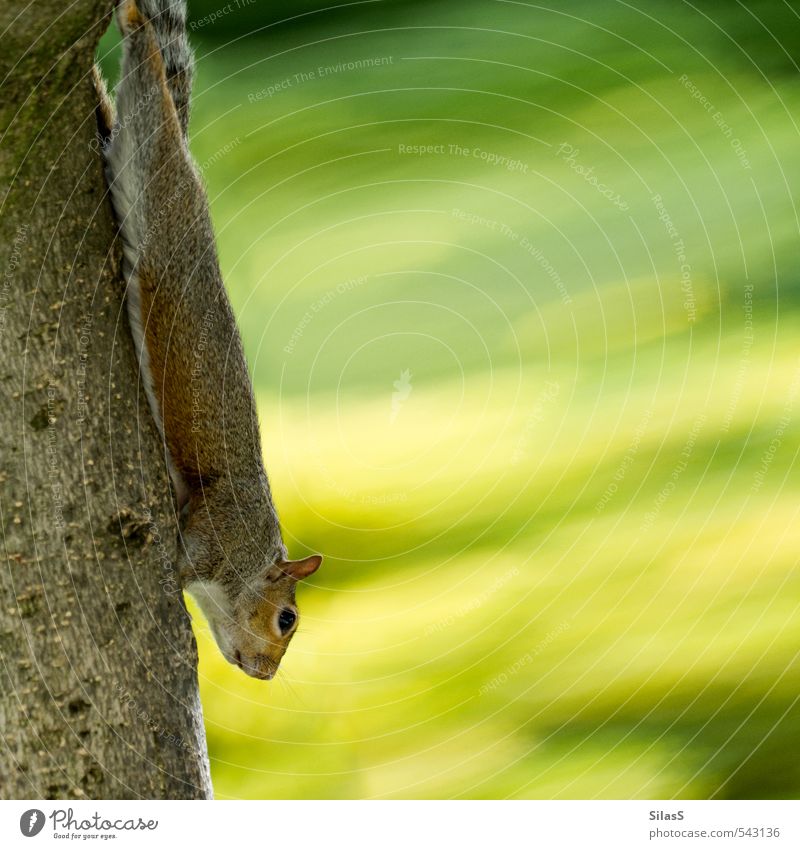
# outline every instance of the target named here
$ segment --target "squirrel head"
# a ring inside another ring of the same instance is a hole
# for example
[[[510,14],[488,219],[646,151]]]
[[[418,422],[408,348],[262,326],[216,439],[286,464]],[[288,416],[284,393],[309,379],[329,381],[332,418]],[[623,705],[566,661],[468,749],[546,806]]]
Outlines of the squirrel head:
[[[189,583],[186,588],[199,604],[208,621],[215,640],[224,657],[252,677],[267,680],[273,679],[290,641],[298,627],[299,615],[295,600],[295,590],[298,582],[314,573],[323,561],[321,555],[313,555],[302,560],[278,562],[270,567],[261,575],[249,581],[232,596],[231,592],[223,582],[202,580]]]

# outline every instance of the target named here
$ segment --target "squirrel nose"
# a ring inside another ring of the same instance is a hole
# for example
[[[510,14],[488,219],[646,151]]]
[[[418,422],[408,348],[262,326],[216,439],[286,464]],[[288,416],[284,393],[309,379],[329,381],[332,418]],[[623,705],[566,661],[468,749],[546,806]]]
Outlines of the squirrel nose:
[[[272,680],[277,670],[275,668],[271,668],[261,671],[257,656],[253,662],[245,664],[240,650],[236,649],[233,654],[234,660],[237,666],[251,676],[265,680]]]

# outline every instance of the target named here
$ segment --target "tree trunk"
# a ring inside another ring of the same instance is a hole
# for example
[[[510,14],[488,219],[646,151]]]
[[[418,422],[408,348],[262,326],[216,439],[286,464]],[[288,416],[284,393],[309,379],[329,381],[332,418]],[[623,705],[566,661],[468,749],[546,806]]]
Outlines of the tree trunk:
[[[211,790],[196,672],[196,647],[175,573],[176,529],[164,459],[140,384],[125,313],[119,251],[95,136],[97,98],[90,74],[97,42],[110,21],[113,0],[2,0],[0,7],[0,210],[0,517],[6,563],[0,570],[0,795],[6,798],[208,798]]]

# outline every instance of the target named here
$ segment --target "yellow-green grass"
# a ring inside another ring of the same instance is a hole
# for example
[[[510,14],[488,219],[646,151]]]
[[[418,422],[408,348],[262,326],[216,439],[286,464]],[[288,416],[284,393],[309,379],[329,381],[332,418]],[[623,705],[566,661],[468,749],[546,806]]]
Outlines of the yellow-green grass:
[[[329,405],[311,415],[305,404],[274,397],[261,399],[268,463],[292,549],[320,548],[329,556],[325,567],[301,593],[302,625],[275,685],[249,680],[223,662],[198,618],[203,696],[217,793],[222,797],[500,796],[571,797],[639,797],[761,794],[768,762],[773,795],[797,776],[791,753],[779,742],[798,724],[790,708],[796,692],[798,507],[795,486],[785,480],[800,440],[788,431],[761,478],[761,460],[795,392],[799,366],[793,344],[754,350],[743,376],[740,367],[741,335],[731,332],[719,344],[701,340],[688,358],[693,380],[685,382],[686,333],[642,352],[641,375],[605,394],[598,415],[590,379],[556,375],[560,391],[532,423],[517,396],[517,374],[474,375],[468,398],[460,386],[415,387],[394,425],[389,424],[390,395],[343,410]],[[616,473],[619,490],[603,501]],[[671,478],[675,489],[659,499]]]

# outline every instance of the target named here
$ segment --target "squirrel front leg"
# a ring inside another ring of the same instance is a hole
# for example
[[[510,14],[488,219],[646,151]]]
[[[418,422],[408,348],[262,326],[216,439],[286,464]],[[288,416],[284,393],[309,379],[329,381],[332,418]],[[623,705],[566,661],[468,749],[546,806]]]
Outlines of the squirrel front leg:
[[[117,96],[117,120],[106,151],[110,189],[123,245],[129,319],[139,359],[142,382],[162,439],[182,518],[182,546],[178,565],[182,580],[201,605],[224,656],[254,677],[271,678],[297,626],[296,582],[316,571],[322,559],[317,555],[298,561],[288,561],[263,462],[255,401],[238,329],[221,277],[206,196],[187,147],[185,138],[190,72],[169,78],[163,54],[170,42],[156,24],[169,20],[172,28],[185,26],[185,9],[182,16],[158,14],[158,9],[174,11],[176,0],[127,0],[118,7],[118,19],[124,36],[123,73]]]

